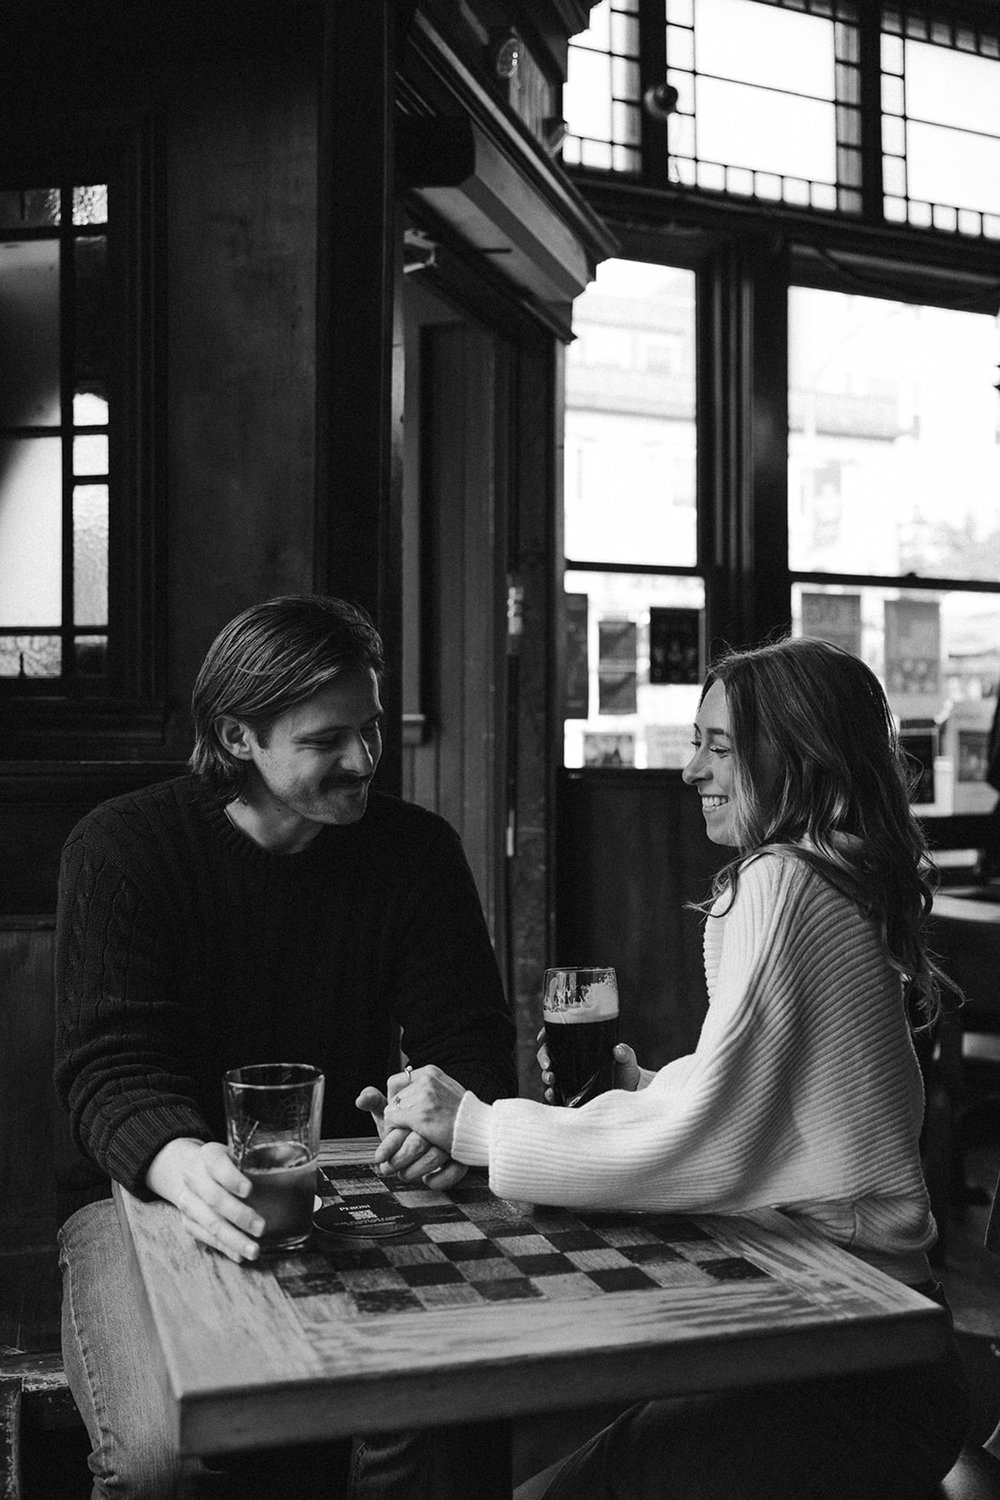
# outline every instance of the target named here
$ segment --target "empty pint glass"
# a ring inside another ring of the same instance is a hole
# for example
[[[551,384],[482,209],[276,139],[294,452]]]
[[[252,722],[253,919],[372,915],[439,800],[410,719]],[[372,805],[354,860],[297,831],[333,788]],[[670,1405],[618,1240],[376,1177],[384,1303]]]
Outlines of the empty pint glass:
[[[247,1202],[264,1220],[266,1228],[260,1239],[262,1252],[287,1251],[303,1245],[310,1235],[316,1182],[324,1082],[324,1076],[317,1068],[303,1064],[276,1063],[245,1066],[228,1071],[223,1078],[229,1154],[253,1186]]]
[[[560,967],[546,969],[543,999],[543,1019],[551,1070],[555,1078],[556,1103],[577,1108],[613,1086],[613,1049],[618,1035],[618,991],[615,969],[606,967]]]

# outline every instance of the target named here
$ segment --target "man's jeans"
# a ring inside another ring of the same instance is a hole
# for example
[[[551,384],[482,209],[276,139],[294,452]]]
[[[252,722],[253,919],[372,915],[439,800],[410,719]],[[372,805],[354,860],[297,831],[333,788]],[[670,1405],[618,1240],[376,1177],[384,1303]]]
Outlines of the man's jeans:
[[[94,1500],[272,1500],[279,1494],[307,1496],[313,1500],[510,1500],[510,1425],[489,1423],[369,1437],[254,1452],[239,1456],[180,1460],[168,1434],[166,1410],[113,1203],[104,1199],[78,1210],[59,1232],[63,1281],[62,1339],[64,1364],[71,1391],[90,1435]]]

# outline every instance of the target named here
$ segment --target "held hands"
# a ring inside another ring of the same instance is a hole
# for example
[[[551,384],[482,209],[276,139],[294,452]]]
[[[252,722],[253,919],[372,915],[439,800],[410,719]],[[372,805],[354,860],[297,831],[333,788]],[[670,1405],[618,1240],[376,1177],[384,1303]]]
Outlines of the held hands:
[[[179,1209],[185,1226],[195,1239],[220,1251],[233,1261],[256,1260],[261,1252],[257,1238],[265,1229],[264,1220],[243,1201],[251,1192],[251,1183],[235,1165],[223,1144],[190,1138],[179,1138],[168,1142],[154,1158],[147,1173],[146,1184],[150,1190]]]
[[[636,1091],[640,1080],[640,1070],[634,1050],[627,1044],[618,1042],[613,1049],[614,1067],[614,1088],[629,1091]],[[553,1105],[557,1103],[554,1074],[551,1070],[550,1058],[545,1042],[545,1026],[538,1031],[536,1039],[539,1044],[536,1055],[542,1078],[545,1102]]]
[[[468,1168],[450,1159],[450,1150],[458,1104],[466,1091],[435,1066],[396,1073],[387,1080],[385,1095],[375,1088],[366,1088],[356,1100],[357,1107],[372,1112],[381,1140],[374,1159],[384,1175],[398,1174],[406,1182],[423,1182],[434,1191],[446,1191],[464,1177]]]
[[[391,1075],[387,1081],[385,1094],[373,1087],[366,1087],[356,1101],[357,1108],[371,1112],[381,1140],[374,1159],[384,1176],[398,1174],[407,1183],[423,1183],[433,1191],[448,1191],[466,1175],[467,1167],[451,1159],[450,1152],[458,1106],[466,1090],[436,1067],[431,1065]]]

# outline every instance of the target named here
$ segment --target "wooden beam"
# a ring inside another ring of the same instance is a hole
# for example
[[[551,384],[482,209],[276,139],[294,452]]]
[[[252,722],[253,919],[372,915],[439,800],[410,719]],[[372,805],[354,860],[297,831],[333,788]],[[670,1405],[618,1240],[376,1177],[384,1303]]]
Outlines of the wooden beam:
[[[401,483],[402,349],[394,338],[397,243],[394,203],[393,120],[397,9],[392,0],[333,0],[326,6],[320,96],[317,328],[317,475],[314,580],[318,590],[353,599],[372,614],[385,639],[389,683],[400,682],[401,630]],[[379,781],[386,790],[397,791],[400,783],[401,705],[391,702]]]

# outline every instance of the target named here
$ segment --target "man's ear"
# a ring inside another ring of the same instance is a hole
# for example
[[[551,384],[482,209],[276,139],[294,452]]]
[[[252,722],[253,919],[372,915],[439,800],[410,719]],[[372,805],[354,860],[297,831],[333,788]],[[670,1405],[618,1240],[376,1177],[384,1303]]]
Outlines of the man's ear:
[[[219,715],[214,722],[215,732],[223,748],[236,758],[247,760],[252,759],[251,740],[254,734],[245,723],[229,715]]]

